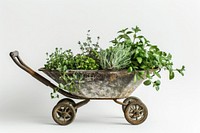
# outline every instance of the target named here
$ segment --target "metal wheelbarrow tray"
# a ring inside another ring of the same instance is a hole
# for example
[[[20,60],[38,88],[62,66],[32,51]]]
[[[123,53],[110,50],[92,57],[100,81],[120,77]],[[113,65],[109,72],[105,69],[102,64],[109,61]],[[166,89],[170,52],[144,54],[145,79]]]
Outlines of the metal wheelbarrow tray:
[[[69,98],[61,99],[53,109],[52,116],[55,122],[61,125],[67,125],[71,123],[74,119],[78,108],[86,104],[91,100],[112,100],[117,103],[121,105],[126,119],[130,124],[137,125],[143,123],[146,119],[148,115],[148,111],[146,106],[140,99],[136,97],[130,96],[135,89],[144,81],[140,80],[135,83],[133,80],[134,73],[128,73],[127,70],[116,71],[96,70],[70,70],[65,74],[72,74],[77,73],[83,75],[83,83],[79,84],[77,91],[71,92],[66,91],[60,88],[52,83],[44,77],[33,70],[23,62],[19,56],[19,51],[15,51],[10,53],[10,55],[14,62],[21,68],[38,80],[47,86],[53,89],[56,89],[58,93],[59,93]],[[54,80],[58,83],[64,83],[64,81],[60,78],[61,74],[55,70],[47,70],[42,68],[38,70],[43,72]],[[78,99],[82,101],[75,103],[73,99]],[[122,102],[118,101],[120,99],[126,99]]]

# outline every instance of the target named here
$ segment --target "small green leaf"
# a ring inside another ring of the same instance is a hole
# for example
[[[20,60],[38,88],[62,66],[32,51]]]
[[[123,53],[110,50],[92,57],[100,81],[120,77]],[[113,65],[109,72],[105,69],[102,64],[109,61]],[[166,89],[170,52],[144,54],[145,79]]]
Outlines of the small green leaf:
[[[130,34],[134,32],[131,31],[127,31],[126,34]]]
[[[152,77],[150,71],[151,70],[146,70],[146,76],[148,79],[152,79]]]
[[[169,79],[172,80],[173,79],[175,75],[173,71],[172,70],[169,74]]]
[[[167,53],[166,52],[162,52],[163,57],[164,56],[167,56]]]
[[[154,71],[154,73],[157,77],[161,78],[161,75],[156,71]]]
[[[156,84],[154,85],[159,86],[161,84],[160,80],[157,80],[153,82]]]
[[[147,86],[151,84],[151,81],[150,80],[146,80],[143,84]]]
[[[184,75],[184,74],[182,70],[178,69],[176,69],[183,77]]]
[[[142,58],[141,57],[137,57],[137,60],[140,65],[142,62]]]
[[[148,67],[145,65],[141,65],[140,68],[142,68],[144,70]]]
[[[183,65],[181,69],[176,69],[183,77],[184,75],[183,71],[185,71],[185,65],[184,67]]]
[[[172,55],[169,53],[167,57],[170,61],[172,59]]]
[[[140,39],[145,37],[141,35],[136,37],[139,38],[140,38]]]
[[[125,31],[129,29],[128,28],[124,28],[126,29],[123,29],[119,31],[118,32],[118,33],[122,33],[127,32]]]
[[[159,91],[160,88],[161,87],[157,86],[155,87],[156,91]]]
[[[152,45],[154,46],[151,46],[149,50],[152,51],[156,50],[157,52],[158,48],[156,45]]]
[[[181,69],[183,71],[185,71],[185,66],[183,65]]]
[[[139,32],[140,31],[141,31],[139,27],[137,26],[134,28],[132,28],[135,33]]]
[[[132,72],[133,70],[132,66],[131,68],[130,66],[128,69],[128,72]]]

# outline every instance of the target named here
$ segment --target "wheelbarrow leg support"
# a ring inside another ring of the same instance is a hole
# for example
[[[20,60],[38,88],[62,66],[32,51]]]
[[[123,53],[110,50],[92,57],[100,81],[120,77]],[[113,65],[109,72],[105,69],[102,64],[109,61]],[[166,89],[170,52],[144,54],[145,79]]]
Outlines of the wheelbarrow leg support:
[[[77,109],[88,103],[90,100],[91,99],[86,99],[76,104],[75,109]]]
[[[113,99],[114,102],[123,106],[126,106],[128,104],[118,101],[117,99]]]

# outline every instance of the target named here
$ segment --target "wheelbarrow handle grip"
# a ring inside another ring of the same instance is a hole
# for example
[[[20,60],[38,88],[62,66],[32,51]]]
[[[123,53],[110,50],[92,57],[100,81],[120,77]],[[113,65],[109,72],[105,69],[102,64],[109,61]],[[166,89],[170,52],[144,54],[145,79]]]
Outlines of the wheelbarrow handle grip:
[[[33,73],[33,70],[25,64],[22,60],[19,55],[19,52],[17,51],[12,51],[14,52],[10,52],[10,56],[15,63],[21,68],[27,72],[31,74]]]
[[[14,52],[10,52],[10,56],[13,57],[17,57],[19,54],[19,52],[17,51],[12,51]]]
[[[19,52],[17,51],[12,51],[14,52],[10,52],[10,55],[12,59],[15,63],[15,64],[28,73],[38,80],[46,85],[52,87],[50,88],[55,88],[57,87],[48,80],[41,75],[36,72],[28,66],[23,62],[19,55]]]

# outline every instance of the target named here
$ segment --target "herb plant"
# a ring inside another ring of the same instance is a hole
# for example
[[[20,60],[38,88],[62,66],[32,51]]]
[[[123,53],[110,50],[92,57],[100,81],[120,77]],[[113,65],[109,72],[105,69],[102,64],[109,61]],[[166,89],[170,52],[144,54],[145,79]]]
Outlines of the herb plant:
[[[154,86],[158,91],[160,84],[160,80],[153,81],[152,78],[154,76],[158,76],[156,77],[161,78],[161,76],[159,73],[161,69],[167,70],[169,73],[169,78],[170,80],[174,78],[175,74],[174,72],[176,71],[180,73],[182,75],[184,75],[183,70],[184,72],[185,68],[183,65],[181,69],[175,69],[173,68],[172,55],[163,51],[162,51],[155,45],[151,44],[149,40],[148,40],[143,36],[138,34],[141,30],[137,26],[135,27],[130,30],[127,28],[119,31],[118,34],[119,34],[115,39],[111,41],[114,45],[115,46],[123,45],[126,47],[130,48],[132,52],[131,59],[131,64],[126,66],[129,72],[134,72],[136,73],[134,79],[135,82],[140,79],[144,79],[144,74],[147,79],[143,84],[148,85],[153,84],[153,88]],[[151,71],[153,71],[153,75],[151,76]]]
[[[51,70],[57,70],[61,72],[64,72],[69,69],[75,69],[74,64],[74,56],[71,50],[71,49],[63,51],[61,47],[60,49],[57,48],[56,47],[55,52],[51,53],[50,55],[47,53],[46,52],[47,56],[47,61],[45,65],[45,68]]]
[[[118,70],[126,68],[131,62],[131,58],[130,49],[129,47],[125,47],[124,45],[115,45],[117,46],[107,48],[106,50],[101,50],[101,52],[99,54],[100,64],[102,68],[103,69],[114,70]]]
[[[80,46],[81,53],[76,55],[75,56],[71,50],[72,49],[66,50],[61,49],[63,48],[56,48],[54,52],[50,54],[46,53],[47,55],[47,61],[45,65],[45,69],[52,70],[56,70],[60,72],[61,74],[60,79],[61,79],[65,82],[63,83],[59,83],[59,88],[65,90],[72,92],[76,91],[78,87],[77,84],[81,84],[82,78],[82,77],[79,73],[75,73],[72,75],[67,75],[66,72],[68,70],[96,70],[100,69],[99,58],[99,53],[101,49],[98,44],[99,38],[98,36],[97,38],[97,42],[95,43],[93,43],[89,33],[91,31],[88,31],[86,41],[82,43],[82,42],[79,41],[78,43]],[[51,97],[54,98],[59,96],[54,94],[57,90],[55,88],[54,92],[51,93]]]
[[[100,37],[97,37],[97,40],[94,44],[90,35],[90,30],[88,30],[86,40],[85,42],[81,42],[79,41],[78,43],[80,47],[81,53],[81,55],[85,55],[95,60],[95,63],[96,61],[99,65],[99,52],[102,50],[99,45],[99,41]]]
[[[47,57],[47,63],[45,64],[45,68],[51,70],[56,70],[62,73],[60,78],[66,83],[64,84],[59,84],[59,88],[69,91],[76,91],[78,83],[79,85],[83,78],[80,74],[67,75],[66,72],[68,70],[117,70],[127,69],[128,72],[134,72],[135,74],[133,81],[136,82],[139,80],[144,79],[144,85],[152,85],[158,91],[161,83],[159,78],[161,78],[160,71],[164,69],[168,71],[170,80],[175,77],[175,72],[177,72],[184,76],[185,67],[183,66],[179,69],[173,68],[172,55],[160,50],[157,45],[151,44],[149,40],[139,33],[141,30],[137,27],[129,29],[128,28],[120,30],[117,37],[111,41],[112,45],[108,48],[104,50],[100,48],[99,43],[99,37],[97,37],[97,40],[94,44],[90,35],[90,31],[88,31],[86,41],[84,42],[78,42],[80,47],[81,53],[74,55],[71,49],[63,51],[64,50],[56,48],[55,52],[49,55],[47,52],[48,59]],[[157,76],[157,80],[154,80],[153,76]]]

